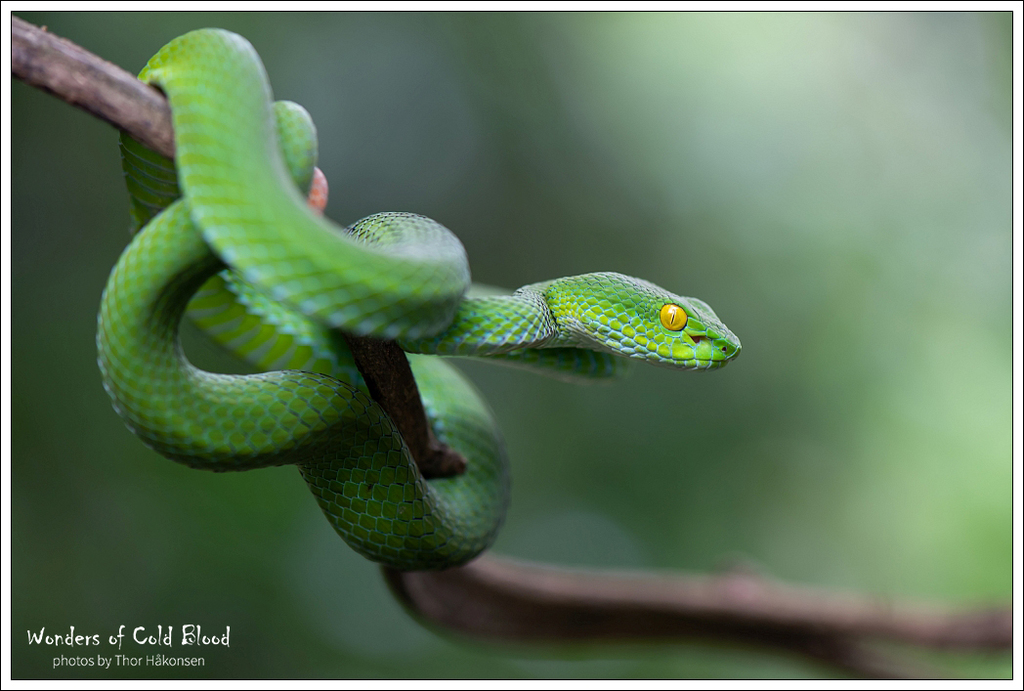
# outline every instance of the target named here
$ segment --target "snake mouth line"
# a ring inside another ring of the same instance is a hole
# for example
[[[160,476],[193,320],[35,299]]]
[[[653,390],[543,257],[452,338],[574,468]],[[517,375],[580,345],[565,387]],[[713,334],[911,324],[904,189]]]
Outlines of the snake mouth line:
[[[692,335],[691,338],[693,340],[695,352],[702,342],[710,340],[706,336],[700,335]],[[699,358],[694,358],[702,362],[710,360],[711,359]],[[726,352],[725,348],[721,348],[722,352]]]

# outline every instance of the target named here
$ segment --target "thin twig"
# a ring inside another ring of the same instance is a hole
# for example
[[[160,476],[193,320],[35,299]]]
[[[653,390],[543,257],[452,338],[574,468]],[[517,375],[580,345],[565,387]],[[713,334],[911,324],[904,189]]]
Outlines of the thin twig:
[[[633,574],[571,570],[485,557],[463,567],[440,572],[401,572],[385,569],[385,576],[394,593],[414,615],[429,623],[479,638],[521,642],[542,641],[717,640],[756,645],[809,657],[852,675],[874,677],[920,677],[930,673],[889,659],[863,644],[866,639],[879,639],[942,649],[1008,650],[1012,643],[1012,617],[1009,607],[967,610],[911,605],[780,584],[739,572],[717,576]],[[169,110],[162,93],[77,46],[13,16],[12,71],[15,76],[113,124],[164,155],[173,156],[173,136]],[[421,460],[433,442],[407,361],[393,343],[371,339],[350,339],[369,389],[409,438],[416,439]],[[458,470],[458,460],[442,460],[440,474]]]

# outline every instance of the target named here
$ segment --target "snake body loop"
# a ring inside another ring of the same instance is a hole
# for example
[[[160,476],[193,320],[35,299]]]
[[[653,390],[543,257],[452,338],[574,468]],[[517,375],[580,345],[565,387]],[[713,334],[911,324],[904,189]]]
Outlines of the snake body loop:
[[[100,305],[97,342],[104,385],[129,429],[160,454],[198,469],[239,470],[295,463],[333,526],[361,555],[399,569],[437,569],[465,563],[491,544],[503,519],[510,491],[502,437],[485,402],[458,372],[431,354],[470,355],[544,369],[564,378],[606,377],[622,372],[623,356],[673,367],[707,369],[723,366],[739,352],[739,343],[707,305],[621,274],[589,274],[527,286],[510,295],[466,296],[470,272],[461,243],[438,223],[414,214],[380,213],[342,230],[311,212],[303,200],[315,162],[315,131],[307,113],[295,104],[274,103],[262,64],[249,42],[227,31],[205,29],[176,38],[151,59],[139,77],[162,88],[171,103],[177,153],[174,163],[122,136],[122,151],[135,226],[143,226],[114,267]],[[398,340],[409,355],[434,435],[466,458],[468,470],[458,477],[424,481],[390,418],[369,396],[338,330]],[[265,373],[241,376],[206,373],[188,363],[177,340],[180,321],[186,313],[216,340]],[[673,319],[658,321],[666,305],[672,305]]]

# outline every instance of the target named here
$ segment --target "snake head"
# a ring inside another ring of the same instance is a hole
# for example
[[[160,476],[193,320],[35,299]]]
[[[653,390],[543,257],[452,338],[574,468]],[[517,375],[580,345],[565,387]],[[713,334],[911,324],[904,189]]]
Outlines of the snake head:
[[[641,279],[610,272],[603,272],[558,279],[539,286],[562,332],[573,345],[644,360],[657,365],[685,369],[712,369],[721,367],[737,356],[741,349],[740,341],[721,321],[710,307],[699,299],[679,296]]]

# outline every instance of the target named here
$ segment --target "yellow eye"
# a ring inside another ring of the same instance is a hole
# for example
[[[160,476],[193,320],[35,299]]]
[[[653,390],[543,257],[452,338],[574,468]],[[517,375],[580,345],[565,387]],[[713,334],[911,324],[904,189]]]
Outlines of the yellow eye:
[[[685,311],[677,305],[669,303],[663,306],[660,311],[660,319],[662,324],[668,329],[674,331],[678,331],[684,328],[687,322],[688,317]]]

